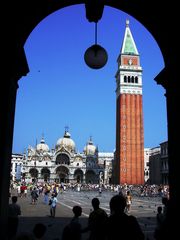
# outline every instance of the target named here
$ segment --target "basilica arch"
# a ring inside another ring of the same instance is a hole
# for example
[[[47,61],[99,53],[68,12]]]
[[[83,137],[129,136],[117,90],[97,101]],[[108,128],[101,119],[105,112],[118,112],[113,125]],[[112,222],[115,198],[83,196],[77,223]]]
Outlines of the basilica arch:
[[[85,175],[86,183],[90,183],[93,184],[98,183],[96,175],[94,171],[92,170],[87,170]]]
[[[43,181],[48,181],[50,178],[50,170],[46,167],[45,167],[41,169],[41,177],[45,180]]]
[[[38,170],[35,168],[31,168],[29,171],[30,174],[32,178],[38,178]]]
[[[65,183],[69,182],[69,169],[65,166],[61,166],[57,167],[55,171],[56,173],[56,182],[61,182]]]
[[[68,154],[64,153],[59,153],[56,158],[56,163],[57,165],[62,164],[69,165],[70,163],[70,156],[69,158]]]
[[[29,171],[29,173],[31,176],[33,182],[37,181],[35,180],[38,179],[38,170],[35,168],[31,168]]]
[[[82,183],[83,181],[83,171],[80,169],[76,169],[74,173],[74,180],[78,183]]]

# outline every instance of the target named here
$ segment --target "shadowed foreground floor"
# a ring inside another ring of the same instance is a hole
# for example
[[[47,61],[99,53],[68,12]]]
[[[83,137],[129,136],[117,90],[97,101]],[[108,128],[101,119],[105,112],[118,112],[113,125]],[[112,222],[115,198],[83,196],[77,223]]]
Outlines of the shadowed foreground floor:
[[[61,237],[64,226],[70,221],[73,216],[72,209],[65,207],[61,204],[61,200],[58,202],[56,210],[56,217],[54,218],[49,217],[50,213],[50,207],[42,202],[44,197],[40,196],[37,204],[33,205],[31,203],[31,199],[28,193],[27,198],[18,198],[18,203],[21,207],[22,214],[19,218],[18,235],[22,232],[27,232],[32,233],[33,228],[36,223],[44,223],[47,227],[47,231],[45,236],[42,240],[61,240]],[[150,240],[154,240],[153,235],[155,224],[155,215],[154,213],[147,217],[146,211],[142,216],[136,216],[146,236],[146,239]],[[83,227],[87,226],[88,218],[82,215],[80,218],[80,221]],[[87,240],[88,236],[88,233],[82,233],[82,240]],[[16,193],[12,194],[16,196]]]
[[[59,202],[56,209],[56,217],[54,218],[50,217],[50,208],[48,205],[44,204],[41,198],[39,200],[36,205],[32,205],[29,197],[25,198],[18,198],[18,204],[21,206],[21,210],[22,214],[19,218],[19,222],[18,233],[19,234],[22,232],[28,232],[32,233],[33,227],[34,227],[36,223],[42,223],[46,225],[47,227],[47,231],[45,237],[42,239],[46,240],[61,239],[62,231],[65,225],[70,221],[73,216],[72,210],[62,207]],[[82,227],[85,227],[87,223],[87,218],[86,218],[82,216],[81,215],[80,220]],[[82,235],[83,239],[87,239],[87,233]]]

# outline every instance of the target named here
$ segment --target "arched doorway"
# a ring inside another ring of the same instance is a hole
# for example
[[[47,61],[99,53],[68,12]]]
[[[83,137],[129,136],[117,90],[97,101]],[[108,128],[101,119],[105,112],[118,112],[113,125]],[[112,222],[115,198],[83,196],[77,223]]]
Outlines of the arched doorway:
[[[48,180],[49,182],[50,176],[50,170],[49,169],[44,167],[45,168],[42,168],[41,172],[41,176],[43,179],[43,180],[47,182]]]
[[[78,183],[82,183],[83,181],[83,171],[81,169],[77,169],[76,171],[75,169],[74,176],[74,180]]]
[[[102,123],[103,121],[105,125],[106,123],[104,119],[108,119],[108,115],[111,116],[114,114],[107,114],[109,110],[110,112],[111,110],[110,108],[114,107],[112,103],[112,106],[109,100],[109,103],[105,103],[105,99],[108,99],[108,97],[109,96],[112,95],[112,94],[114,90],[113,86],[113,82],[112,80],[112,84],[108,86],[110,87],[111,86],[112,88],[111,93],[108,92],[108,96],[106,95],[101,97],[103,103],[109,107],[104,108],[104,111],[101,110],[101,113],[99,110],[99,115],[96,115],[96,119],[100,119],[100,115],[101,115],[103,116]],[[63,153],[62,155],[58,155],[57,157],[56,164],[69,164],[68,157]],[[68,64],[68,62],[70,63],[69,64],[69,65],[73,65],[73,62],[78,61],[77,60],[78,56],[75,55],[77,54],[72,55],[76,57],[74,57],[74,60],[72,56],[71,55],[72,62],[70,62],[69,61],[69,58],[70,57],[68,57],[68,61],[67,63],[67,57],[63,56],[63,59],[64,65],[61,64],[61,66],[65,66],[63,65],[67,66]],[[37,31],[41,29],[41,24],[44,29],[45,29],[45,26],[43,22],[44,20],[44,22],[48,21],[48,17],[50,20],[52,16],[53,19],[53,16],[51,15],[55,15],[57,21],[58,13],[58,11],[47,17],[47,21],[45,18],[37,27]],[[62,83],[61,85],[60,83],[59,88],[57,84],[55,88],[57,88],[59,93],[61,92],[61,98],[63,98],[62,92],[66,92],[65,93],[67,96],[66,91],[64,91],[64,87],[69,87],[63,83],[63,87],[61,88]],[[73,88],[71,93],[69,89],[70,94],[68,94],[68,98],[69,100],[71,94],[74,104],[79,106],[80,102],[79,104],[80,101],[76,103],[74,99],[79,99],[74,96],[73,93],[74,91]],[[158,119],[156,116],[156,121],[152,121],[154,122],[154,125],[150,127],[145,129],[145,132],[147,132],[146,130],[148,129],[149,133],[150,131],[149,129],[153,128],[155,131],[155,125],[158,125]],[[65,104],[63,104],[64,106],[64,110],[62,104],[61,106],[61,114],[63,115],[67,115],[66,110]],[[109,142],[113,142],[113,138],[115,138],[114,134],[115,132],[113,128],[111,131],[111,140],[109,136]],[[152,98],[152,91],[155,95],[155,90],[151,91],[149,91],[148,86],[145,91],[147,93],[151,96],[151,100]],[[151,115],[151,116],[155,116],[154,112],[153,110],[150,115],[150,112],[149,107],[147,111],[147,109],[145,109],[146,116],[148,111],[148,116]],[[71,11],[69,8],[65,9],[59,11],[62,14],[66,12]],[[158,108],[158,104],[155,100],[154,102],[156,102],[153,107],[150,108],[152,109]],[[159,121],[159,122],[161,126],[163,125],[165,129],[166,128],[166,124],[162,125],[162,121]],[[98,92],[99,90],[97,86],[96,91],[97,91],[95,95],[98,96],[99,96]],[[136,25],[136,27],[139,27],[136,22],[133,22],[132,25]],[[71,78],[67,77],[71,80],[69,80],[69,84],[72,85]],[[148,58],[150,59],[151,58],[152,60],[152,55],[151,57],[149,52]],[[81,92],[86,92],[86,86],[87,85],[83,84],[85,86],[84,91]],[[116,49],[118,45],[119,47],[120,45],[120,43],[116,43]],[[44,96],[44,103],[46,100],[46,93]],[[155,67],[153,65],[149,65],[150,69],[151,68]],[[71,49],[71,42],[70,40],[69,49]],[[94,103],[92,101],[91,105],[92,107],[95,103],[95,100]],[[65,46],[59,42],[58,41],[58,45],[60,45]],[[147,101],[146,99],[144,102],[144,105],[146,105]],[[108,36],[104,35],[106,36],[103,36],[103,40]],[[85,109],[89,109],[90,107],[90,103],[88,108],[87,106]],[[44,35],[47,35],[47,33],[45,30]],[[145,121],[145,123],[148,118],[150,117],[146,117]],[[32,31],[31,37],[33,38],[33,33]],[[116,36],[117,37],[112,37],[115,39],[119,38]],[[164,99],[164,96],[162,96],[161,100]],[[36,49],[38,49],[39,45],[38,46],[37,44]],[[163,109],[161,106],[161,111],[162,113]],[[63,37],[67,35],[66,34],[65,32]],[[76,70],[75,69],[73,70],[72,66],[72,72]],[[110,52],[113,50],[111,49],[108,51]],[[40,56],[40,52],[38,52],[39,57]],[[52,106],[54,104],[53,100],[52,102]],[[53,114],[57,116],[58,118],[58,114]],[[149,45],[153,44],[152,43],[152,40],[151,42]],[[109,13],[113,13],[112,8],[111,10],[112,12]],[[146,71],[144,68],[144,72],[146,73]],[[158,102],[162,102],[160,100],[160,98]],[[87,116],[89,115],[87,114],[83,114]],[[109,124],[110,127],[113,124]],[[114,71],[112,74],[113,77],[114,73]],[[145,80],[148,82],[149,79]],[[66,99],[67,98],[64,98],[64,102]],[[80,69],[79,71],[79,76],[80,74]],[[81,85],[81,90],[82,88],[82,83]],[[84,29],[81,30],[84,32]],[[154,57],[154,55],[158,56],[155,54],[153,54]],[[53,96],[50,98],[53,99]],[[96,101],[99,101],[97,98]],[[118,13],[119,15],[119,11],[117,11]],[[105,18],[103,15],[103,19]],[[60,54],[58,53],[58,55],[62,55]],[[45,81],[45,77],[43,80]],[[53,85],[53,81],[52,79],[52,83]],[[52,24],[54,23],[52,22],[51,22]],[[40,45],[42,45],[41,42]],[[48,48],[47,46],[46,50]],[[59,49],[61,49],[60,46]],[[36,54],[33,55],[36,56]],[[85,75],[84,79],[86,77]],[[152,78],[152,76],[149,77]],[[39,79],[41,79],[40,76]],[[84,112],[86,111],[84,110],[83,110]],[[123,14],[122,16],[124,17]],[[120,20],[119,18],[119,20],[118,23]],[[122,21],[124,20],[123,18]],[[63,21],[58,21],[61,22]],[[125,20],[124,23],[125,25]],[[143,33],[142,36],[144,33],[143,31]],[[139,35],[138,38],[140,37]],[[143,46],[145,45],[144,43]],[[68,81],[67,78],[66,80]],[[76,82],[77,84],[77,79]],[[100,84],[101,85],[104,83]],[[114,103],[114,98],[113,101]],[[147,123],[146,126],[148,125]],[[100,132],[100,127],[99,130]],[[51,35],[50,33],[49,35]],[[114,52],[113,54],[115,54]],[[58,62],[60,62],[59,60]],[[91,74],[90,72],[89,74]],[[146,85],[145,83],[144,85]],[[148,92],[147,90],[148,88]],[[155,99],[154,97],[153,99]],[[70,110],[69,112],[71,112]],[[112,117],[111,119],[113,119]],[[26,122],[25,120],[24,122]],[[86,122],[85,120],[84,122]],[[162,130],[161,132],[163,132]],[[138,169],[137,167],[136,169]],[[57,39],[57,36],[56,37]],[[37,40],[37,37],[36,38]],[[153,40],[154,42],[154,39]],[[30,42],[29,43],[30,45]],[[49,42],[48,43],[49,45]],[[74,46],[73,47],[74,49]],[[146,47],[147,49],[147,46]],[[142,53],[142,50],[141,51]],[[68,53],[67,55],[68,56]],[[61,60],[62,62],[62,59]],[[115,60],[114,61],[115,63]],[[147,78],[147,75],[146,76]],[[103,81],[103,78],[102,79]],[[63,90],[60,90],[61,89]],[[152,100],[151,101],[152,103]],[[159,106],[160,108],[160,105]],[[163,113],[164,115],[164,112]]]
[[[92,170],[87,170],[87,171],[85,175],[87,185],[88,183],[93,184],[98,183],[98,178],[96,176],[95,172]]]
[[[31,168],[29,171],[30,174],[32,179],[32,182],[36,182],[38,178],[38,170],[35,168]]]
[[[70,160],[69,156],[65,153],[61,153],[57,155],[56,159],[56,163],[57,165],[60,164],[64,164],[69,165],[70,164]]]
[[[55,178],[56,182],[63,183],[68,183],[69,181],[69,169],[65,166],[60,166],[56,168],[56,174],[57,178],[56,179]]]

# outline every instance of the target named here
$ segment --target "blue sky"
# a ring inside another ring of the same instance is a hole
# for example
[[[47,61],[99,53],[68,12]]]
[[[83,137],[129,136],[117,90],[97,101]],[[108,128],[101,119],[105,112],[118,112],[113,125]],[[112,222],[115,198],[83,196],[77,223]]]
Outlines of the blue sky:
[[[65,130],[65,126],[68,126],[70,134],[76,145],[76,150],[81,152],[91,135],[95,145],[98,145],[99,151],[106,152],[112,152],[115,148],[116,104],[116,98],[115,91],[116,87],[115,76],[117,69],[117,58],[120,52],[125,30],[125,25],[126,19],[130,19],[130,28],[138,50],[140,55],[140,59],[143,70],[143,101],[144,123],[144,143],[145,147],[156,147],[162,142],[167,140],[167,128],[165,91],[162,86],[156,84],[154,80],[155,76],[160,72],[164,65],[162,55],[158,46],[152,36],[143,25],[131,16],[116,9],[105,7],[102,19],[98,23],[98,43],[106,49],[108,53],[108,62],[102,69],[96,70],[89,68],[84,61],[84,54],[87,48],[95,43],[94,34],[95,24],[89,22],[85,17],[85,10],[84,5],[75,5],[73,6],[64,8],[50,15],[40,23],[31,33],[25,44],[25,50],[30,71],[26,77],[22,77],[19,81],[19,86],[17,95],[13,147],[13,153],[22,153],[29,145],[35,146],[37,140],[38,144],[43,136],[50,148],[54,147],[58,139],[62,137]]]

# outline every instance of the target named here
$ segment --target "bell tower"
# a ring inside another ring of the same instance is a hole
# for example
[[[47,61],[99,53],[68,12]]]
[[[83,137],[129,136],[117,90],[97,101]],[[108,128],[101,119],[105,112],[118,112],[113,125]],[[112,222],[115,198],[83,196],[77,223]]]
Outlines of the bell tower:
[[[118,66],[117,72],[115,76],[116,80],[116,149],[114,165],[114,182],[117,184],[144,184],[144,138],[143,115],[142,90],[142,68],[140,65],[140,57],[135,43],[129,27],[129,20],[126,20],[126,25],[124,37],[122,46],[120,54],[117,60]]]

